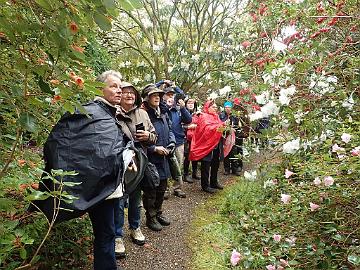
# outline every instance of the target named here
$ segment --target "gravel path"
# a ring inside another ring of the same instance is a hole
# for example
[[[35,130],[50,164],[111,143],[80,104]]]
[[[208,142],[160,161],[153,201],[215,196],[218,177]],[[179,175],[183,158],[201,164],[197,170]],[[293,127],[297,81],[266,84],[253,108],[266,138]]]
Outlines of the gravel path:
[[[125,227],[125,244],[127,257],[118,261],[120,266],[127,270],[137,270],[154,269],[159,270],[178,269],[188,269],[192,254],[187,242],[189,225],[193,217],[195,208],[206,201],[212,195],[201,191],[200,180],[195,180],[193,184],[185,183],[184,189],[187,195],[187,198],[179,198],[172,195],[169,199],[165,201],[163,207],[164,213],[172,222],[170,226],[166,227],[160,232],[153,232],[145,226],[144,214],[142,210],[142,222],[141,229],[146,238],[146,244],[141,247],[132,243],[127,229]],[[220,179],[224,178],[221,174]],[[220,182],[225,183],[221,179]],[[127,227],[127,221],[125,226]]]

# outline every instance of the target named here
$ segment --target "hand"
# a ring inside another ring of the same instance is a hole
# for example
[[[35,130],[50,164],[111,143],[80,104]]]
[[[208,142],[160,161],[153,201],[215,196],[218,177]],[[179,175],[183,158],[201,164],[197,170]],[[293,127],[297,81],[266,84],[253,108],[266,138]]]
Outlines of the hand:
[[[155,152],[160,155],[164,155],[165,156],[169,154],[169,152],[165,147],[161,146],[156,146],[155,148]]]
[[[135,139],[137,139],[139,141],[147,141],[149,140],[150,132],[148,131],[138,130],[135,135]]]
[[[132,151],[132,160],[129,164],[127,170],[136,172],[138,171],[137,166],[135,162],[136,158],[136,155],[134,151]]]
[[[197,124],[191,123],[193,124],[189,124],[187,128],[190,129],[195,129],[197,126]]]
[[[177,101],[180,107],[183,108],[185,107],[185,103],[184,100],[180,99]]]

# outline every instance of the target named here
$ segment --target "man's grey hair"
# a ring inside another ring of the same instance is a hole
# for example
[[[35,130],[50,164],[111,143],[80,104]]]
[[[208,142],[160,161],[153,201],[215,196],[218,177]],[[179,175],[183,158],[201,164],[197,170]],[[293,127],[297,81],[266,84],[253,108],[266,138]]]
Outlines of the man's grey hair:
[[[113,70],[109,70],[107,71],[106,71],[100,74],[96,79],[97,81],[101,82],[105,82],[106,80],[109,76],[113,76],[119,78],[121,80],[122,80],[122,76],[121,73],[118,72]]]

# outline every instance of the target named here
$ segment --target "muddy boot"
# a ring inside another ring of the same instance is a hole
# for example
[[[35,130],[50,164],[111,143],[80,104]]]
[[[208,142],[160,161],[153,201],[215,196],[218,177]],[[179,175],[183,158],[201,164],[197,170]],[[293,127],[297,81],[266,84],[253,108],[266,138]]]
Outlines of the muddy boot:
[[[150,217],[152,218],[147,218],[146,221],[146,226],[150,229],[154,231],[161,231],[163,227],[162,226],[159,222],[157,218],[158,217]]]
[[[194,183],[194,180],[188,175],[184,175],[184,182],[190,183]]]

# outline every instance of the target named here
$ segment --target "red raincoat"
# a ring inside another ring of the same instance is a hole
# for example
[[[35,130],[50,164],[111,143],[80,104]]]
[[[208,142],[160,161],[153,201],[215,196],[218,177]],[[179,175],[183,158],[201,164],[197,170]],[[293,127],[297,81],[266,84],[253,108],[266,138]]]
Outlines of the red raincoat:
[[[212,102],[207,100],[203,108],[203,113],[199,115],[199,117],[197,120],[197,126],[192,137],[189,159],[195,161],[200,160],[206,156],[217,146],[220,141],[222,136],[222,132],[217,130],[225,124],[219,118],[218,114],[209,113],[208,109]]]

